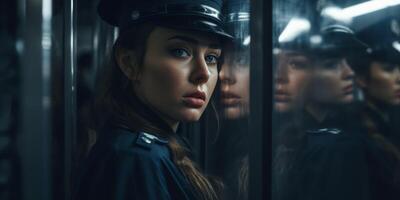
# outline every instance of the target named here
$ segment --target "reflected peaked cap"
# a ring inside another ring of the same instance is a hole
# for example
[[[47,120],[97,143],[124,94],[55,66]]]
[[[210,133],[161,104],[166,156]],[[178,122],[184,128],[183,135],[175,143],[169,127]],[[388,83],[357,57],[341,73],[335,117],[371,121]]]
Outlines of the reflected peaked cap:
[[[243,21],[249,21],[250,19],[250,4],[249,0],[229,0],[224,4],[223,11],[226,18],[226,20],[225,21],[229,23],[230,22]]]
[[[283,42],[279,43],[280,48],[287,49],[305,51],[317,56],[322,57],[336,57],[347,56],[357,54],[361,55],[365,55],[368,47],[366,44],[356,38],[354,33],[351,29],[346,26],[339,24],[333,24],[322,27],[320,31],[314,32],[313,33],[309,32],[298,36],[293,40],[287,42]],[[317,40],[313,42],[313,38],[320,38]]]
[[[250,4],[249,0],[229,0],[224,4],[223,11],[225,18],[225,28],[229,34],[233,36],[235,44],[242,47],[248,47],[250,43],[250,29],[249,25],[250,19]]]
[[[327,54],[346,55],[350,53],[366,53],[368,46],[360,40],[356,38],[355,33],[348,27],[343,25],[337,24],[333,24],[322,28],[321,31],[322,39],[322,43],[319,47],[315,48],[319,51],[325,52]]]
[[[222,4],[222,0],[100,0],[98,7],[98,12],[101,18],[109,24],[118,27],[123,31],[138,23],[150,21],[160,25],[164,25],[168,27],[187,30],[200,31],[216,34],[225,38],[229,38],[232,37],[223,30],[223,18],[221,12]]]
[[[394,63],[400,64],[400,21],[397,19],[392,17],[384,20],[371,25],[359,32],[358,35],[361,39],[369,45],[369,52],[368,52],[372,59],[383,61],[388,61]]]

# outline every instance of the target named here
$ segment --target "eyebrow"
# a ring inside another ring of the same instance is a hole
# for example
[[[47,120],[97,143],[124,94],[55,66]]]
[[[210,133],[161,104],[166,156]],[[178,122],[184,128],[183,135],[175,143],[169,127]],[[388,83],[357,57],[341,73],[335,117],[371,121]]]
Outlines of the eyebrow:
[[[191,37],[178,35],[174,35],[176,36],[173,36],[167,39],[168,41],[171,40],[175,40],[175,39],[184,41],[190,43],[192,43],[194,45],[198,45],[201,43],[196,39]],[[216,49],[221,49],[221,45],[217,44],[209,44],[207,45],[209,48]]]

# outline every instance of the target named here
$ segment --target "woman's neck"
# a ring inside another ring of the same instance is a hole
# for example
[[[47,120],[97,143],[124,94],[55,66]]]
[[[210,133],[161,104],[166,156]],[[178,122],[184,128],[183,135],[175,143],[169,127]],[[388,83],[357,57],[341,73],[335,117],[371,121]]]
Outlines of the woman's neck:
[[[320,104],[313,103],[306,106],[305,109],[311,116],[319,122],[321,122],[325,120],[330,110],[325,106],[321,104]]]
[[[155,115],[169,126],[173,132],[176,132],[180,121],[174,120],[168,116],[163,114],[153,107],[152,107],[150,103],[143,98],[144,95],[138,92],[136,85],[132,83],[132,87],[134,88],[134,93],[137,95],[134,95],[140,102],[142,104],[145,106],[155,114]]]
[[[168,117],[169,116],[161,115],[163,114],[159,112],[155,109],[154,109],[150,106],[148,107],[163,121],[170,127],[173,132],[176,132],[179,125],[179,121],[174,120]]]
[[[368,98],[366,101],[367,106],[372,110],[379,115],[386,121],[390,120],[389,119],[389,117],[388,110],[389,110],[388,106],[378,101],[371,99],[373,98]]]
[[[179,125],[179,122],[171,120],[169,120],[165,118],[160,116],[171,128],[174,132],[176,132]]]

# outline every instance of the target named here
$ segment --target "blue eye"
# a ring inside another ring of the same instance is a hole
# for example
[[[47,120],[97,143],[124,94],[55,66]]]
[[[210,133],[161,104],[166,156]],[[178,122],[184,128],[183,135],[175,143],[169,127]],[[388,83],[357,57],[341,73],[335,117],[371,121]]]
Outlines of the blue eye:
[[[306,69],[308,67],[308,63],[300,61],[290,61],[289,64],[290,67],[294,69]]]
[[[327,69],[336,69],[340,68],[341,65],[342,67],[342,60],[338,59],[330,59],[328,60],[322,61],[321,66],[322,68]]]
[[[217,56],[213,55],[207,55],[205,58],[205,60],[207,64],[211,64],[214,65],[218,63],[218,59],[219,59]]]
[[[190,53],[187,50],[183,49],[174,49],[170,51],[173,56],[179,58],[185,58],[190,57]]]
[[[391,72],[393,72],[398,66],[396,64],[384,63],[386,64],[382,64],[381,67],[384,71]]]
[[[287,62],[285,65],[287,65],[290,69],[299,70],[304,70],[310,68],[310,62],[306,57],[300,56],[293,56],[295,57],[291,57],[287,58]],[[283,61],[282,59],[282,63],[286,61]]]

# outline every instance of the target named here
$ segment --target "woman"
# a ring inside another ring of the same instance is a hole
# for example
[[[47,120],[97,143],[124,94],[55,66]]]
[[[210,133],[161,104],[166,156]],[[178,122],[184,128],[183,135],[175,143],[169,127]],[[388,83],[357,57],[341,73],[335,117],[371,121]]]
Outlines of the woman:
[[[230,34],[234,36],[233,43],[229,43],[224,52],[224,61],[219,75],[220,81],[220,88],[219,86],[220,95],[221,131],[215,145],[216,150],[213,153],[211,162],[216,175],[220,176],[224,181],[224,199],[231,200],[246,200],[248,195],[247,189],[248,185],[248,145],[249,133],[248,135],[250,88],[250,32],[249,28],[250,16],[249,9],[251,4],[246,0],[230,0],[225,5],[226,25],[226,29]]]
[[[288,113],[297,110],[303,106],[306,93],[305,90],[308,86],[311,73],[310,69],[311,62],[309,56],[305,53],[301,51],[289,50],[282,50],[276,55],[277,63],[277,68],[275,73],[274,94],[274,110],[279,113]]]
[[[221,29],[220,13],[221,1],[209,0],[194,2],[181,0],[149,1],[120,1],[102,0],[98,8],[99,14],[106,22],[119,28],[120,34],[113,48],[113,65],[107,66],[110,71],[105,73],[105,83],[97,100],[96,116],[98,139],[90,153],[79,180],[75,199],[89,200],[110,199],[118,200],[131,199],[161,200],[168,199],[180,200],[205,199],[218,199],[217,187],[196,168],[175,132],[181,121],[198,121],[210,99],[217,81],[222,40],[231,37]]]
[[[274,149],[273,182],[274,182],[273,197],[280,200],[287,199],[305,199],[309,200],[330,199],[368,199],[369,191],[365,150],[359,135],[358,128],[348,124],[349,116],[345,109],[347,105],[353,101],[353,84],[354,72],[347,62],[347,57],[355,50],[361,51],[366,48],[357,40],[351,30],[346,27],[338,25],[330,25],[318,33],[322,38],[323,43],[308,46],[307,42],[301,46],[293,42],[281,43],[281,53],[278,57],[278,62],[283,69],[277,69],[277,80],[275,88],[290,88],[288,82],[282,80],[300,80],[304,84],[301,90],[286,90],[286,96],[275,92],[275,108],[279,113],[284,111],[287,115],[284,121],[279,121],[280,125],[275,134],[277,139]],[[307,35],[303,35],[303,41],[310,41]]]
[[[372,25],[359,33],[360,37],[371,47],[368,55],[353,61],[357,74],[357,82],[361,88],[364,95],[364,100],[362,103],[361,122],[367,134],[370,153],[371,178],[373,185],[373,199],[398,199],[400,195],[400,128],[397,123],[400,118],[400,51],[393,45],[400,42],[399,36],[400,32],[392,27],[400,24],[393,18],[388,19]]]
[[[222,65],[221,71],[219,75],[221,82],[220,88],[221,94],[221,104],[223,113],[223,117],[227,119],[236,119],[244,117],[249,114],[250,80],[250,55],[249,53],[250,49],[249,44],[245,45],[238,43],[242,41],[239,40],[234,43],[239,46],[232,47],[228,47],[225,56],[224,61],[224,65]]]

